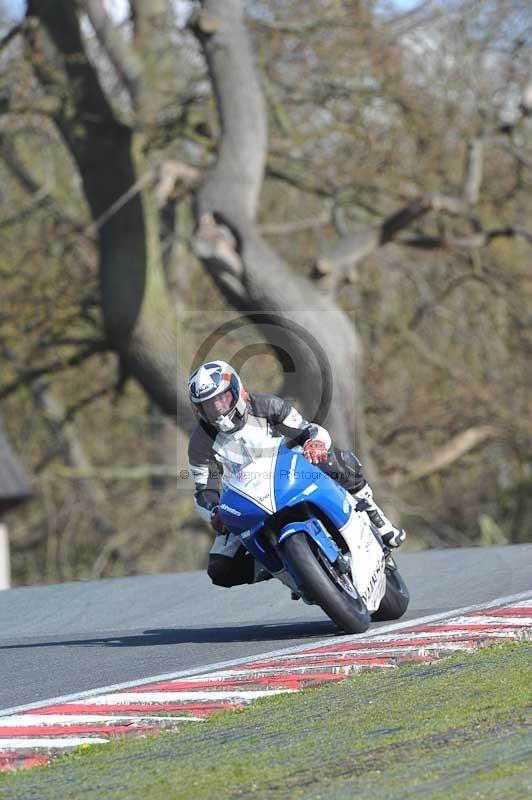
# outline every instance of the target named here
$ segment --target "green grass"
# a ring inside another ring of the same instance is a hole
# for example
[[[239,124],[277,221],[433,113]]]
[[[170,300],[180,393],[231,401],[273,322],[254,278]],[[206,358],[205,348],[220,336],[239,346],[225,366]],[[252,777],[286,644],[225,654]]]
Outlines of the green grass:
[[[226,712],[194,727],[190,724],[156,737],[132,739],[92,748],[58,759],[50,766],[0,776],[0,799],[27,800],[146,798],[153,800],[308,798],[334,798],[339,800],[368,797],[380,800],[406,798],[513,800],[532,797],[532,643],[520,643],[489,648],[472,655],[460,655],[428,665],[410,666],[359,675],[345,682],[260,701],[242,712]]]

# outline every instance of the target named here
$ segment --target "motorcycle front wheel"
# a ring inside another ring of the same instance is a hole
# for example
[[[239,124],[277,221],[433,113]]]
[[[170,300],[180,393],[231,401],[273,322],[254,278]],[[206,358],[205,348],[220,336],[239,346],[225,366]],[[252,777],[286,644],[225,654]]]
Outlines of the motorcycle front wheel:
[[[282,555],[291,574],[298,576],[298,584],[307,599],[315,601],[336,625],[347,633],[364,633],[368,628],[371,620],[365,604],[347,575],[341,574],[318,550],[314,551],[306,535],[302,531],[292,535],[281,544]]]

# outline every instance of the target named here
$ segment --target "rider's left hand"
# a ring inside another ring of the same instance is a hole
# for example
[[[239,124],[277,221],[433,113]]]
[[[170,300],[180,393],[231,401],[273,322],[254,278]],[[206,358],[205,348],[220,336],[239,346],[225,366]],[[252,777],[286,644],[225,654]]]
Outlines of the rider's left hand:
[[[327,461],[328,457],[328,450],[325,443],[316,439],[313,439],[306,441],[303,447],[303,453],[305,458],[313,464],[318,464]]]
[[[222,518],[220,508],[218,504],[211,509],[211,515],[210,519],[212,528],[219,534],[223,534],[229,532],[225,525]]]

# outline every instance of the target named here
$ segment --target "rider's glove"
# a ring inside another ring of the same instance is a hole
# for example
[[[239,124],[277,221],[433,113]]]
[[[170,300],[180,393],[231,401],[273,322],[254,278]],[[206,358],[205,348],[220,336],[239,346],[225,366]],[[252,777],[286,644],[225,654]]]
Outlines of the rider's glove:
[[[227,532],[227,529],[223,521],[219,505],[215,505],[211,510],[210,522],[212,527],[217,533],[222,534]]]
[[[391,548],[396,548],[403,544],[406,538],[406,532],[403,528],[399,529],[393,527],[391,531],[385,533],[379,532],[381,536],[382,540],[386,547]]]
[[[325,443],[316,439],[312,439],[306,441],[303,447],[303,453],[305,458],[313,464],[318,464],[327,461],[328,457],[328,450]]]

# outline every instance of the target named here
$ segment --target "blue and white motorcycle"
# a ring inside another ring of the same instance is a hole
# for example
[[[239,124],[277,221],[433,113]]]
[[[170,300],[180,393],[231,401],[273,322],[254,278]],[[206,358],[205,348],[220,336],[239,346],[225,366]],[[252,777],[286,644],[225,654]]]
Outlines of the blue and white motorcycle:
[[[343,630],[349,633],[363,633],[372,620],[398,619],[406,611],[409,600],[408,590],[378,532],[364,512],[357,511],[356,500],[330,477],[305,459],[298,448],[289,450],[281,438],[265,451],[248,450],[229,466],[225,465],[220,506],[223,522],[231,532],[239,535],[248,552],[270,573],[280,580],[307,603],[317,604]]]

